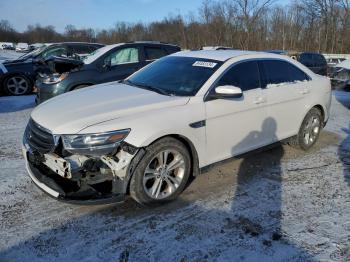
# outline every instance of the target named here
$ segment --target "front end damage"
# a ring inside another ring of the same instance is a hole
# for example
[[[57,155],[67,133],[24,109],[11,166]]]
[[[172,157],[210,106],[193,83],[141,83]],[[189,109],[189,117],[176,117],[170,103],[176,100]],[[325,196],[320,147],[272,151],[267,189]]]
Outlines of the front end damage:
[[[331,70],[330,75],[331,82],[333,87],[343,88],[349,85],[350,83],[350,70],[346,68],[336,67]]]
[[[135,147],[124,142],[120,143],[114,151],[110,154],[98,156],[93,156],[73,154],[64,149],[63,144],[60,138],[53,139],[54,146],[49,150],[42,150],[50,143],[44,130],[35,130],[37,137],[41,136],[39,141],[27,127],[23,140],[23,153],[26,160],[26,164],[29,175],[35,184],[46,193],[55,198],[73,203],[85,204],[106,203],[119,202],[123,201],[127,192],[128,182],[136,166],[143,154],[143,150]]]

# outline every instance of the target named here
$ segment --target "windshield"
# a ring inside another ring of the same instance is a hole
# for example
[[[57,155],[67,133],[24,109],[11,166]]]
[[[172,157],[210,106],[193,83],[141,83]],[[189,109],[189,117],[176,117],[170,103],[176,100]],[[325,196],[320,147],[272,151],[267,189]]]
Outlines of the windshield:
[[[118,45],[108,45],[100,48],[91,53],[83,58],[84,63],[86,64],[90,64],[97,60],[100,57],[104,54],[111,50],[112,49],[116,47],[121,44],[116,44]]]
[[[206,59],[186,57],[168,56],[155,62],[128,78],[126,82],[132,85],[143,87],[146,89],[155,90],[161,93],[166,93],[170,95],[183,96],[194,96],[202,86],[210,77],[223,63],[219,61]]]
[[[39,55],[42,51],[48,47],[49,46],[44,46],[46,45],[42,46],[38,48],[33,51],[23,55],[18,58],[21,59],[25,59],[31,57],[33,57]]]

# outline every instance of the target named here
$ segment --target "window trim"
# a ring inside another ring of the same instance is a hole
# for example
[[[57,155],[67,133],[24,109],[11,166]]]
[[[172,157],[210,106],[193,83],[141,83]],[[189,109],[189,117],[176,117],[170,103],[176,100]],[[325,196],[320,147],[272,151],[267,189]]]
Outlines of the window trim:
[[[288,63],[302,71],[309,79],[308,81],[310,81],[314,79],[306,72],[300,68],[289,61],[284,59],[278,58],[248,58],[250,59],[246,59],[238,61],[237,61],[228,66],[215,80],[210,86],[206,92],[203,98],[203,102],[212,101],[207,98],[209,97],[212,90],[223,75],[233,67],[241,63],[250,61],[254,61],[258,63],[260,61],[273,60],[282,61]],[[262,90],[267,88],[261,86],[262,82],[260,69],[258,64],[259,77],[260,81],[260,88],[256,88],[256,89],[260,89]],[[249,90],[243,91],[242,89],[244,95],[244,92],[247,92],[251,90]],[[250,89],[253,90],[255,89]]]

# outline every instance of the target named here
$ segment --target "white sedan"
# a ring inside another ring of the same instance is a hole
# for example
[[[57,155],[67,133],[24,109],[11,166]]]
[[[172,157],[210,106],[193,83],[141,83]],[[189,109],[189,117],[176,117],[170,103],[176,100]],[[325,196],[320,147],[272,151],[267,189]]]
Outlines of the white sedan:
[[[191,175],[197,175],[203,167],[279,141],[289,139],[290,143],[306,150],[315,144],[329,116],[331,93],[330,81],[326,78],[315,74],[300,63],[285,56],[266,53],[225,50],[179,52],[161,59],[147,66],[121,82],[112,82],[75,91],[54,98],[38,106],[32,113],[23,140],[23,150],[29,174],[36,185],[53,197],[63,200],[82,203],[114,201],[121,201],[127,193],[141,204],[153,204],[172,200],[181,193]]]

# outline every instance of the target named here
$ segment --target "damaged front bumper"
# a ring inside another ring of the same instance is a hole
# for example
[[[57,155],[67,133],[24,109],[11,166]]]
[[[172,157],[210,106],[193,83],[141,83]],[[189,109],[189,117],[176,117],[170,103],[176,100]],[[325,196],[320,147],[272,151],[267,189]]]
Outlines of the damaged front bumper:
[[[100,158],[84,156],[76,156],[62,157],[54,153],[50,153],[42,154],[32,149],[27,142],[24,135],[22,151],[26,162],[26,168],[33,182],[42,190],[53,198],[67,202],[78,204],[101,204],[121,202],[124,201],[127,190],[128,182],[136,164],[135,159],[141,158],[136,156],[143,151],[134,148],[129,152],[121,147],[114,156],[101,156]]]

